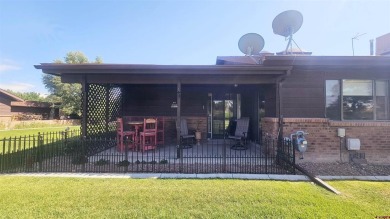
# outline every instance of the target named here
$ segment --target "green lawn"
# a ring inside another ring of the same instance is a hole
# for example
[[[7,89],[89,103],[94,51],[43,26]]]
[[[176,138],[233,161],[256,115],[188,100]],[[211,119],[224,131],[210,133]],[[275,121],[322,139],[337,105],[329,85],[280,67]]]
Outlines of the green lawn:
[[[255,181],[251,180],[193,180],[129,179],[94,179],[0,176],[0,218],[374,218],[378,216],[390,215],[390,182],[333,181],[329,183],[343,193],[338,196],[308,182]]]
[[[63,126],[61,127],[50,127],[40,128],[24,129],[4,130],[0,130],[0,139],[12,137],[26,136],[31,135],[37,135],[40,131],[40,133],[57,132],[63,131],[65,130],[67,126]],[[79,130],[80,128],[80,126],[69,126],[70,130]]]
[[[46,127],[48,128],[28,129],[22,129],[16,130],[0,131],[0,153],[13,153],[17,151],[24,150],[31,148],[38,145],[38,137],[37,139],[38,133],[43,134],[43,145],[48,145],[57,141],[63,138],[61,132],[65,131],[66,127]],[[70,130],[79,130],[81,126],[69,126]],[[73,137],[70,135],[75,135],[79,134],[75,132],[73,133],[68,133],[68,137]],[[35,136],[35,138],[32,137]]]

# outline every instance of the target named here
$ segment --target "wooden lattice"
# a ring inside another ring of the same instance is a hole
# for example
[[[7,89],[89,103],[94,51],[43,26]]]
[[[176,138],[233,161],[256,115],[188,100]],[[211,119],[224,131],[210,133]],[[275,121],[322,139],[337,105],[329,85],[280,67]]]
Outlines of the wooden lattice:
[[[122,106],[122,95],[121,88],[117,86],[108,84],[88,84],[87,91],[85,95],[87,95],[87,108],[82,110],[86,110],[86,137],[90,139],[91,138],[100,138],[104,137],[107,138],[115,136],[116,124],[116,118],[120,115]],[[108,144],[92,144],[88,146],[88,153],[97,152],[104,150],[112,146]]]

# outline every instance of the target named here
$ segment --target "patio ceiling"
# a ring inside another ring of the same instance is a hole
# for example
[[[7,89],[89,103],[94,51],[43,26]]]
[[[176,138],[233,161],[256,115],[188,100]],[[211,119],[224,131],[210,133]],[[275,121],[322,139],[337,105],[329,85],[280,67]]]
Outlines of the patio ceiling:
[[[278,77],[289,74],[292,68],[291,66],[278,66],[246,65],[223,66],[215,65],[142,65],[120,64],[63,64],[43,63],[39,65],[35,65],[35,69],[41,69],[43,73],[61,76],[62,82],[73,83],[81,83],[85,77],[86,83],[104,83],[127,84],[175,84],[179,81],[183,84],[254,84],[275,83]]]

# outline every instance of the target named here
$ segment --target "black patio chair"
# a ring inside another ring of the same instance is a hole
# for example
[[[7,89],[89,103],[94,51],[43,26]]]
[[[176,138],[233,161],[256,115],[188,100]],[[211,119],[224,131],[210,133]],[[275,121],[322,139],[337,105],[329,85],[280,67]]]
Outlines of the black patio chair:
[[[194,144],[195,137],[195,133],[193,134],[189,134],[189,132],[187,124],[187,120],[183,118],[181,118],[181,124],[180,137],[182,148],[187,149],[187,148],[191,148]]]
[[[249,125],[249,118],[245,117],[241,118],[236,120],[236,125],[234,133],[234,135],[231,135],[231,133],[228,133],[228,139],[231,139],[235,141],[235,144],[231,146],[231,149],[238,150],[244,150],[248,149],[247,144],[248,133]]]

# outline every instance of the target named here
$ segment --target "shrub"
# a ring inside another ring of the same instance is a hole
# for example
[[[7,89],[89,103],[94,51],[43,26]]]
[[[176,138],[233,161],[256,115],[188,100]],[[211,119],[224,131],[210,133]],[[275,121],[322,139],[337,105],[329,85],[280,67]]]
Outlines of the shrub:
[[[101,166],[109,164],[109,160],[107,160],[102,158],[94,163],[96,164],[94,165]]]
[[[6,123],[2,122],[0,122],[0,130],[5,130],[7,126]]]
[[[72,158],[72,164],[78,165],[88,163],[88,158],[86,156],[82,155],[76,155],[76,156]]]
[[[169,163],[168,160],[164,159],[159,162],[161,164],[168,164]]]
[[[131,163],[127,160],[123,160],[123,161],[118,162],[118,166],[129,166],[130,164]]]

